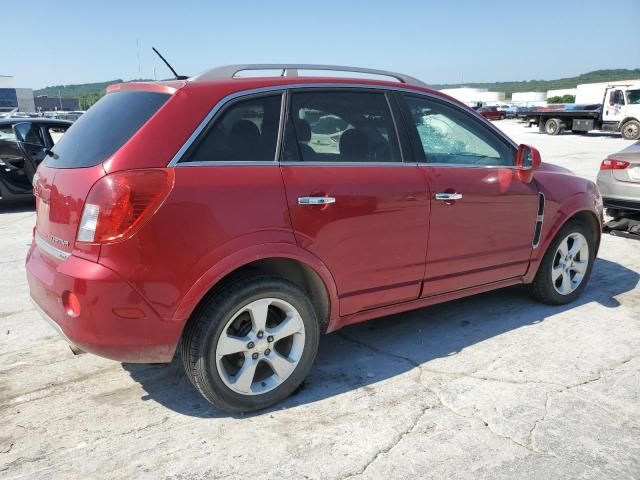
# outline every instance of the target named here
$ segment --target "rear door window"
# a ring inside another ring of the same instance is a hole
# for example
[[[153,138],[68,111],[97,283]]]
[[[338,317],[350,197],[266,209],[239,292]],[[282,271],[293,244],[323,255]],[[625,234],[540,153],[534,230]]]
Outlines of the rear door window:
[[[402,162],[394,121],[385,94],[381,92],[351,91],[315,91],[291,93],[290,112],[285,135],[284,161],[323,162]]]
[[[56,157],[47,157],[46,164],[56,168],[77,168],[94,166],[106,160],[125,144],[161,106],[166,102],[170,95],[162,93],[139,91],[120,91],[108,94],[100,100],[78,119],[53,148]]]
[[[181,162],[275,162],[276,148],[279,125],[282,94],[275,95],[261,96],[235,102],[218,115],[185,157]]]

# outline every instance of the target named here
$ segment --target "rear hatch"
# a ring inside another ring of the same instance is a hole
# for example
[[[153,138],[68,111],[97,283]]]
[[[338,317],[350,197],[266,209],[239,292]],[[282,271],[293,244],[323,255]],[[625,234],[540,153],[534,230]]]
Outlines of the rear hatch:
[[[86,112],[64,135],[41,164],[34,179],[34,193],[37,199],[36,241],[47,250],[48,245],[60,251],[70,254],[73,250],[86,197],[94,183],[106,174],[102,164],[114,155],[160,108],[169,98],[171,94],[142,90],[120,90],[105,96]],[[96,246],[76,244],[74,253],[96,259]]]

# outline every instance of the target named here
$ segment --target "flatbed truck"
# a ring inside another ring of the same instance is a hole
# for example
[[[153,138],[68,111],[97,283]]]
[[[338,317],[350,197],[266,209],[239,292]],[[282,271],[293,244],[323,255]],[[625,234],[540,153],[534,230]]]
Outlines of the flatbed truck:
[[[557,135],[564,131],[570,131],[575,134],[584,134],[593,130],[613,132],[620,132],[623,138],[630,140],[640,140],[640,84],[615,84],[605,87],[602,105],[587,108],[550,110],[540,109],[529,111],[526,116],[526,120],[530,125],[538,125],[540,132],[552,135]]]

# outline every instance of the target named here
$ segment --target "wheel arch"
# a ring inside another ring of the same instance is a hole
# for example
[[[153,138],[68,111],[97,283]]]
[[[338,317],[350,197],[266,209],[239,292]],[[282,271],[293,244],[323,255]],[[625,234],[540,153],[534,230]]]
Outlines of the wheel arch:
[[[335,283],[327,267],[318,259],[307,251],[293,245],[287,246],[278,245],[253,248],[232,255],[205,273],[188,292],[174,314],[173,320],[183,322],[185,326],[196,309],[209,295],[215,294],[216,289],[227,282],[232,281],[237,275],[248,274],[253,271],[268,273],[287,279],[307,292],[318,317],[321,331],[326,332],[338,315],[338,297]]]
[[[630,121],[636,121],[640,122],[640,118],[637,118],[632,116],[628,116],[621,120],[618,125],[619,129],[621,129],[623,125]]]
[[[528,283],[532,282],[549,247],[561,229],[571,221],[579,221],[585,224],[591,229],[594,234],[596,246],[595,251],[596,256],[599,249],[602,232],[601,222],[596,213],[592,210],[588,208],[575,209],[570,215],[564,215],[556,220],[545,234],[544,239],[537,250],[539,254],[532,259],[529,269],[524,279],[524,283]]]

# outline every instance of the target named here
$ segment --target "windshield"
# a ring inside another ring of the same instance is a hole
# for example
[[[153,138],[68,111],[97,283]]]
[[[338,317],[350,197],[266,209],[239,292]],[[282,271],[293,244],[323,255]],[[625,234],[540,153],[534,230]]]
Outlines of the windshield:
[[[114,93],[108,94],[100,100],[76,121],[73,125],[52,149],[56,157],[47,157],[46,165],[56,168],[77,168],[94,166],[106,160],[118,150],[128,139],[132,137],[149,118],[166,102],[170,95],[162,93],[139,91],[121,91]]]
[[[629,104],[640,104],[640,89],[636,90],[628,90],[627,95]]]

